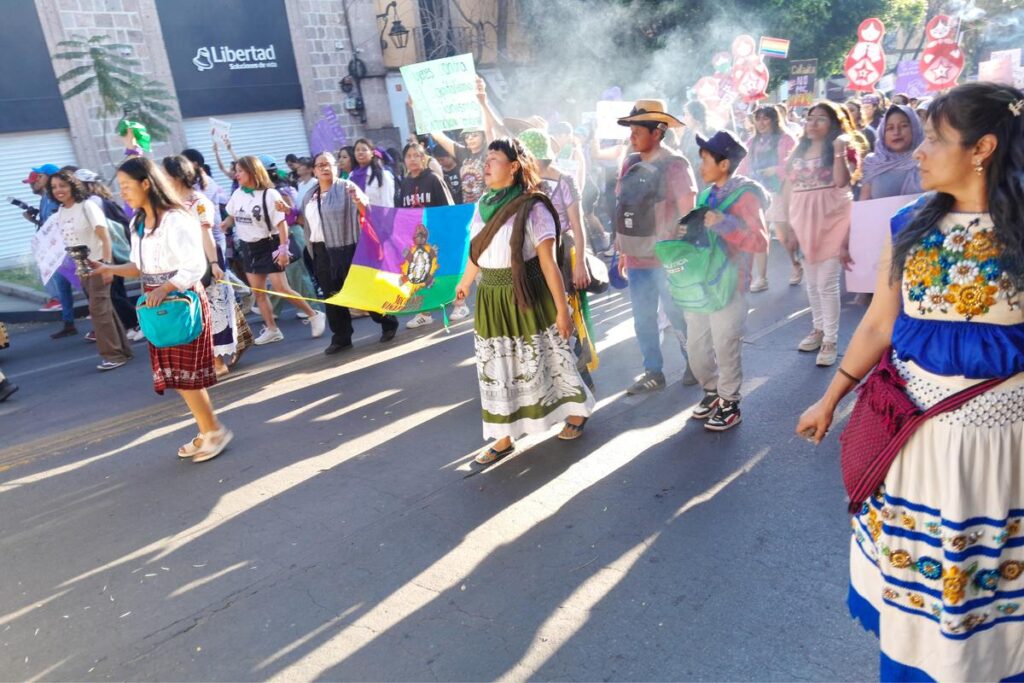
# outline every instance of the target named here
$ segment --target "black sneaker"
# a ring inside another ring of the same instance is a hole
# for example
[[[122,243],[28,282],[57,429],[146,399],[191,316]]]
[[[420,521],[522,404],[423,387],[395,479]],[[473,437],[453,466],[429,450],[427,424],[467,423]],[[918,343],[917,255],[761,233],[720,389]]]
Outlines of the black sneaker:
[[[641,376],[625,391],[629,395],[634,395],[643,394],[662,389],[665,387],[665,378],[663,373],[646,372]]]
[[[709,418],[718,406],[720,399],[716,393],[707,393],[692,413],[692,418],[699,420],[705,420]]]
[[[0,402],[3,402],[19,389],[18,385],[11,383],[9,380],[5,379],[0,382]]]
[[[725,431],[737,425],[741,422],[741,415],[739,407],[739,401],[729,401],[720,399],[712,414],[708,418],[704,425],[705,429],[712,431]]]

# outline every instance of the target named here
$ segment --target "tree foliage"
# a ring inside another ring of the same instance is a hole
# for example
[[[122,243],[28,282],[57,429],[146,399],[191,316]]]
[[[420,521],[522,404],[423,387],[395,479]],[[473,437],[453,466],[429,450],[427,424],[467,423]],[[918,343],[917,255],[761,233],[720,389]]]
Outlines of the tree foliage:
[[[94,89],[100,97],[102,115],[110,117],[128,116],[144,124],[154,140],[166,140],[171,132],[167,124],[174,121],[174,107],[167,103],[174,99],[163,83],[144,77],[138,73],[140,62],[130,56],[131,46],[114,42],[106,34],[88,37],[76,36],[57,44],[61,51],[53,55],[54,59],[78,63],[57,77],[58,83],[69,87],[61,96],[67,100]]]

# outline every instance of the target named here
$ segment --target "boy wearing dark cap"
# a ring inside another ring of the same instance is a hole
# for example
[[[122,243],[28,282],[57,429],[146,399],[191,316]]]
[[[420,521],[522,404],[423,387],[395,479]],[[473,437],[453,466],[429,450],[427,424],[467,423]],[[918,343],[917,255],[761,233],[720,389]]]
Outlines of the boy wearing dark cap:
[[[742,375],[741,354],[743,329],[747,314],[745,293],[749,288],[753,254],[767,252],[768,234],[763,213],[768,204],[768,193],[757,183],[734,172],[748,151],[729,131],[720,131],[709,138],[695,136],[701,158],[700,175],[707,188],[698,196],[697,207],[704,208],[703,225],[722,239],[729,258],[738,270],[737,288],[728,305],[712,313],[685,312],[688,333],[687,350],[691,367],[706,395],[693,412],[693,418],[705,421],[705,428],[712,431],[725,431],[741,423],[739,404]]]

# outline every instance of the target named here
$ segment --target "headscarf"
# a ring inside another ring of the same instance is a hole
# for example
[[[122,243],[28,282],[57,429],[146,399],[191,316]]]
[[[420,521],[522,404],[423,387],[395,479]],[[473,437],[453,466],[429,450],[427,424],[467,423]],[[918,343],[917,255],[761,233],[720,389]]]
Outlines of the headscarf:
[[[908,105],[891,105],[882,118],[877,131],[877,138],[873,152],[867,156],[864,162],[863,182],[869,183],[882,174],[894,171],[901,171],[905,173],[901,191],[905,194],[912,194],[920,191],[920,173],[913,155],[914,150],[924,141],[924,131],[919,118]],[[900,153],[893,152],[886,147],[884,132],[888,117],[897,113],[905,115],[910,123],[912,134],[911,144],[907,151]]]

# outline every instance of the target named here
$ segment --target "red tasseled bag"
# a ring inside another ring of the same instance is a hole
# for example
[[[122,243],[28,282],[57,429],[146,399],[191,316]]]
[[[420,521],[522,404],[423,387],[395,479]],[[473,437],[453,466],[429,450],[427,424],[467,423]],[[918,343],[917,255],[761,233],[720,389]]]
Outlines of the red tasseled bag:
[[[856,402],[848,423],[840,436],[842,477],[850,500],[849,510],[851,514],[857,513],[866,499],[882,485],[893,461],[919,426],[933,416],[957,409],[972,399],[1004,381],[1005,377],[987,380],[955,393],[922,412],[905,392],[906,381],[901,377],[892,362],[892,349],[888,348],[866,381],[859,387]]]

